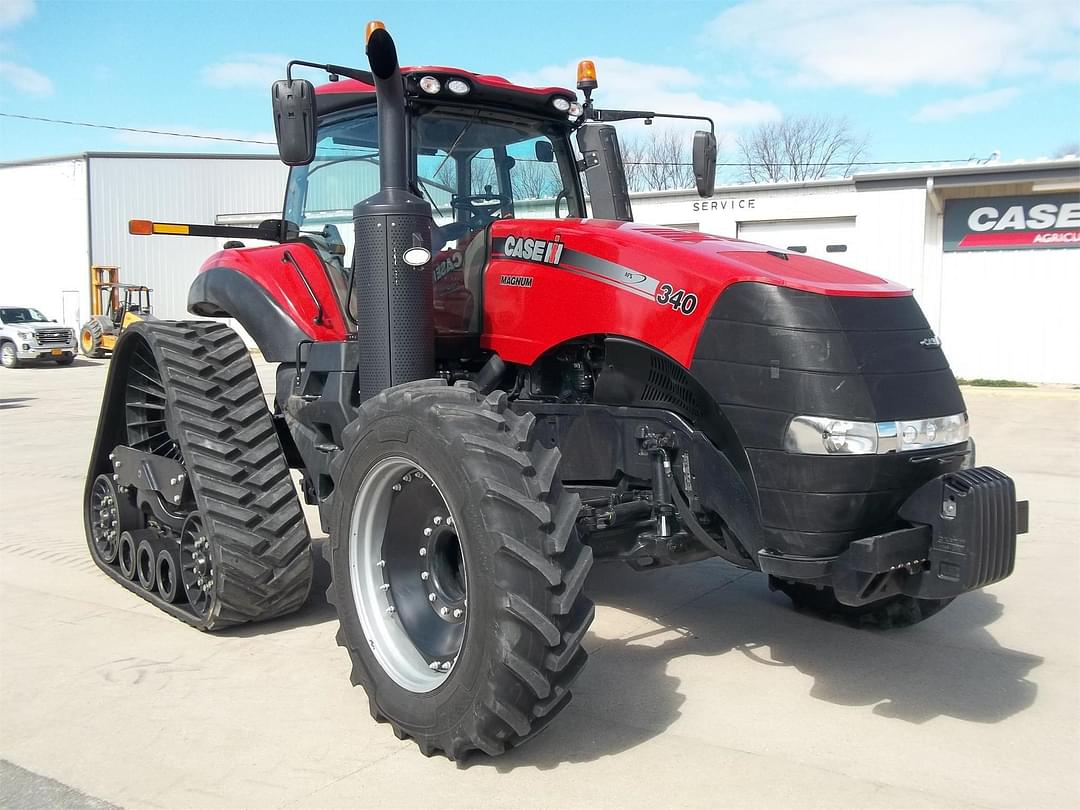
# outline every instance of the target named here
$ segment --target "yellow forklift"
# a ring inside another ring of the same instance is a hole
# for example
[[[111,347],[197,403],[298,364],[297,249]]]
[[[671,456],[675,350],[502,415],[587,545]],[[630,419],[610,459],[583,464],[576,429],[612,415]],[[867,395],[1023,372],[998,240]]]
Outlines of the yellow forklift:
[[[151,288],[139,285],[125,285],[120,283],[118,266],[91,266],[91,318],[81,326],[79,343],[82,354],[92,358],[101,358],[112,352],[118,338],[132,323],[152,319]]]

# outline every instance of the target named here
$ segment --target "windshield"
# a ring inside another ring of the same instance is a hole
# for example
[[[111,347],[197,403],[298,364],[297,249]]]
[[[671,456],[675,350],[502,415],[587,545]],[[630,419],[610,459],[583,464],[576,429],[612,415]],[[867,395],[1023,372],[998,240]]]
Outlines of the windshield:
[[[15,324],[35,322],[47,322],[48,320],[41,312],[32,308],[13,307],[9,308],[0,308],[0,320],[5,324]]]
[[[500,218],[547,218],[582,215],[575,161],[565,128],[540,120],[503,116],[485,110],[447,107],[430,109],[412,117],[413,166],[411,183],[414,192],[430,202],[437,229],[433,247],[437,251]],[[374,107],[319,126],[314,162],[291,170],[284,215],[304,232],[316,233],[346,246],[345,266],[352,265],[352,207],[379,189],[377,120]]]

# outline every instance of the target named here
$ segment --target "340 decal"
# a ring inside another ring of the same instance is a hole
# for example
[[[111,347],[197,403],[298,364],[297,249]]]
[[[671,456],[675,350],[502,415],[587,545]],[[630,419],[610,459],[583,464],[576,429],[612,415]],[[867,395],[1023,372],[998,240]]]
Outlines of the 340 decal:
[[[664,283],[657,288],[655,299],[658,304],[670,306],[675,311],[688,316],[694,312],[698,304],[698,299],[696,295],[681,289],[675,290],[671,285]]]

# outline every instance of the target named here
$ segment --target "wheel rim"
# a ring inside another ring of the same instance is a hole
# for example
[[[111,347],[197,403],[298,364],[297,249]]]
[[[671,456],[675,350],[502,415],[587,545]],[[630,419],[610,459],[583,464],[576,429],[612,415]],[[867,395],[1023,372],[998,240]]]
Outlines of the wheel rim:
[[[93,348],[93,337],[90,330],[84,330],[81,335],[82,345],[85,353],[89,353]]]
[[[136,449],[174,459],[183,463],[180,448],[170,434],[165,417],[167,401],[161,374],[149,345],[140,340],[133,351],[128,365],[125,383],[125,401],[128,445]]]
[[[117,491],[111,479],[105,475],[99,475],[95,480],[91,490],[90,501],[90,521],[91,535],[96,552],[104,563],[113,563],[117,558],[119,535],[126,527],[121,527]]]
[[[181,569],[181,581],[190,606],[199,617],[207,617],[212,603],[214,570],[211,549],[201,516],[194,511],[186,520],[182,529],[180,543]]]
[[[356,611],[368,644],[383,670],[400,686],[414,693],[430,692],[445,682],[452,672],[462,648],[468,622],[466,565],[456,522],[444,496],[427,471],[414,462],[399,456],[380,460],[365,477],[358,490],[352,512],[349,541],[350,582]]]
[[[5,365],[11,365],[15,359],[16,353],[13,345],[9,343],[5,343],[0,351],[3,354],[0,354]]]

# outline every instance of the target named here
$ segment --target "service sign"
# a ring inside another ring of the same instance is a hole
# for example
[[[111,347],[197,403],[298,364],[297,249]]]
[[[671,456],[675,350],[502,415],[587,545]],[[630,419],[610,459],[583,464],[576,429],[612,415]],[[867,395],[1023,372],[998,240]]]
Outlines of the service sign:
[[[943,251],[1064,248],[1080,248],[1080,194],[1074,193],[961,199],[946,200],[945,204],[943,234]]]

